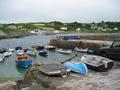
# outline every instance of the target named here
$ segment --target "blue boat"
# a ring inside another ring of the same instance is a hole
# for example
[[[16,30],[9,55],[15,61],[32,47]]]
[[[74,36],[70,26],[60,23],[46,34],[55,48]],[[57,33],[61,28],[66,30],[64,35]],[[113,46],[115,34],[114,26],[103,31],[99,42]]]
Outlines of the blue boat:
[[[16,50],[22,50],[22,48],[23,47],[19,46],[14,49]]]
[[[16,60],[16,64],[21,67],[23,68],[27,68],[32,64],[32,60],[28,60],[30,59],[22,61]]]
[[[77,73],[86,74],[88,72],[88,68],[87,68],[86,64],[82,63],[83,62],[79,62],[67,61],[69,62],[65,62],[63,65],[66,67],[72,69],[70,70]]]
[[[43,56],[47,56],[47,51],[48,50],[44,49],[39,51],[39,55]]]
[[[7,51],[5,48],[0,48],[0,53],[3,53]]]

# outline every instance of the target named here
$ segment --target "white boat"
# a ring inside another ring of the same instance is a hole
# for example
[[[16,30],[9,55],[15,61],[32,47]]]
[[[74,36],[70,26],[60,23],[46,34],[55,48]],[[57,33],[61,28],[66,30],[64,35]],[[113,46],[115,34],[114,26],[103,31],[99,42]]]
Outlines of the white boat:
[[[48,50],[55,50],[55,46],[54,46],[49,45],[44,47]]]
[[[81,48],[75,47],[74,50],[80,52],[84,52],[85,53],[86,52],[87,54],[88,48],[82,49],[84,48]]]
[[[71,50],[59,49],[60,50],[56,50],[61,53],[68,54],[72,53],[72,50]]]
[[[24,51],[22,50],[17,50],[17,53],[15,54],[20,55],[24,55]]]
[[[83,61],[87,66],[89,68],[96,71],[103,72],[108,70],[112,68],[114,63],[113,61],[107,58],[95,55],[84,55],[81,57],[81,61]]]
[[[7,50],[10,52],[14,52],[16,50],[11,48]]]
[[[0,62],[3,62],[5,58],[3,54],[0,54]]]
[[[28,55],[32,56],[36,56],[35,52],[30,50],[29,50],[25,53]]]
[[[7,52],[9,51],[3,53],[4,57],[7,57],[12,55],[12,52]]]

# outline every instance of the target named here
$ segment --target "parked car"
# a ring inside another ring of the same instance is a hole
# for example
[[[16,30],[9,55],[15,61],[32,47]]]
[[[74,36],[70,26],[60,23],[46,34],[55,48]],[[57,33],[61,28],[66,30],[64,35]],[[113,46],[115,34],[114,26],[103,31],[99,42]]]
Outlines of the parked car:
[[[117,39],[113,41],[112,45],[108,47],[104,47],[100,48],[97,52],[98,54],[104,57],[106,57],[113,60],[120,60],[120,39]]]

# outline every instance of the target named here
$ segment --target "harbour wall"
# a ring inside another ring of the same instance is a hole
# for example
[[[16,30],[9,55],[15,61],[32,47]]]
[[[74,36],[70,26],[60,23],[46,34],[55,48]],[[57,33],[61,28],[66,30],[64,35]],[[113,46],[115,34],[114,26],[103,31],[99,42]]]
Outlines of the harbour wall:
[[[101,47],[110,46],[112,43],[112,41],[118,38],[120,38],[120,34],[106,34],[102,33],[104,34],[91,34],[79,35],[79,39],[73,39],[71,40],[67,39],[69,40],[60,39],[59,36],[55,39],[52,39],[49,44],[52,45],[53,45],[60,48],[73,49],[76,47],[83,48],[88,48],[93,50],[96,51]]]

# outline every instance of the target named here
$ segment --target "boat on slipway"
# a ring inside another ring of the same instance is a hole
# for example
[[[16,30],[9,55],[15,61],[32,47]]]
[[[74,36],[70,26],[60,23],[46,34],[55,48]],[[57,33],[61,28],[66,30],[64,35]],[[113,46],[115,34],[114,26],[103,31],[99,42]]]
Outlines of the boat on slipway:
[[[71,71],[82,74],[84,74],[88,73],[88,69],[86,65],[87,64],[82,63],[84,62],[71,61],[67,61],[69,62],[65,62],[63,65],[66,67],[71,69]]]
[[[69,68],[67,68],[62,65],[63,64],[56,64],[52,63],[50,64],[42,64],[39,66],[39,70],[45,74],[49,76],[53,76],[60,75],[63,77],[67,77],[65,76],[72,70]]]
[[[67,75],[71,70],[71,69],[66,67],[62,64],[65,64],[63,63],[70,60],[76,57],[76,55],[62,62],[61,63],[61,64],[50,63],[48,64],[42,64],[39,66],[39,70],[43,73],[49,76],[53,76],[60,75],[63,77],[66,77]]]
[[[60,52],[58,53],[68,54],[72,53],[72,50],[60,49],[56,51]]]
[[[81,61],[85,63],[89,69],[101,72],[104,72],[112,68],[114,63],[113,61],[107,58],[95,55],[84,55],[81,57]]]

